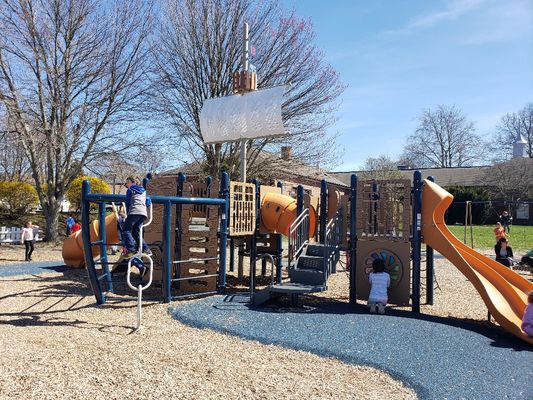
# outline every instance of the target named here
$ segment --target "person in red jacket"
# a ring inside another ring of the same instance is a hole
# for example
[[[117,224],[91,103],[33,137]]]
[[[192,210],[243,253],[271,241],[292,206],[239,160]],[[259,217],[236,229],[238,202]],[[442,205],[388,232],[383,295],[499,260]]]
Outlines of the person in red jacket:
[[[80,230],[81,230],[81,225],[77,219],[73,225],[72,224],[71,230],[71,234],[76,232]]]

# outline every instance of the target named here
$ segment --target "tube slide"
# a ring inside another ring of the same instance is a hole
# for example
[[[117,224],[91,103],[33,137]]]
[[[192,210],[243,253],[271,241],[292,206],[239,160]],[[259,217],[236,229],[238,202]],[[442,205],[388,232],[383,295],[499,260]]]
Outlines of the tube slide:
[[[279,233],[288,236],[290,226],[297,217],[297,200],[291,197],[277,193],[267,193],[263,198],[261,204],[261,219],[264,226],[271,232]],[[317,220],[316,210],[310,205],[309,210],[310,219],[309,224],[309,232],[310,236],[314,236],[316,230]]]
[[[63,244],[62,253],[63,258],[66,265],[72,268],[83,268],[85,264],[82,235],[81,230],[72,234],[66,238]],[[114,212],[113,214],[106,216],[105,222],[106,228],[106,242],[112,244],[119,244],[120,242],[118,235],[117,218],[116,214]],[[90,234],[91,242],[97,241],[99,224],[97,219],[90,224]],[[100,255],[99,246],[92,246],[92,254],[93,258]]]
[[[436,184],[428,180],[424,180],[422,203],[422,233],[425,243],[433,248],[449,260],[462,272],[478,291],[491,314],[500,326],[517,337],[533,345],[533,338],[525,334],[521,329],[521,323],[527,302],[527,294],[533,290],[533,283],[529,281],[505,266],[488,257],[482,255],[465,245],[449,231],[444,221],[444,213],[453,201],[453,196]]]

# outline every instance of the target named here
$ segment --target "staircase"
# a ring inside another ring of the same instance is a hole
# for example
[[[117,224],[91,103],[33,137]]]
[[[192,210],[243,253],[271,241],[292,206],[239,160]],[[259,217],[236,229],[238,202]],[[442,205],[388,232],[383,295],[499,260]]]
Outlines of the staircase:
[[[309,214],[306,208],[289,229],[289,255],[288,259],[289,269],[289,282],[273,285],[253,294],[253,305],[258,305],[281,295],[290,294],[294,305],[297,303],[298,295],[306,293],[319,292],[327,290],[327,282],[330,274],[336,272],[336,265],[339,259],[339,253],[342,236],[343,211],[341,207],[333,219],[327,224],[324,243],[310,243],[308,223]]]

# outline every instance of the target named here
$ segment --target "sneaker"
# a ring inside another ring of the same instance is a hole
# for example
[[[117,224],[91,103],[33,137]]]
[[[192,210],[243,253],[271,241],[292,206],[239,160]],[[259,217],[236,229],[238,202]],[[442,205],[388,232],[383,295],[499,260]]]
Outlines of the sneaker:
[[[378,310],[378,313],[383,315],[384,313],[385,315],[385,305],[381,303],[380,302],[377,306]]]
[[[370,311],[371,314],[375,314],[376,313],[376,309],[377,305],[375,304],[371,304],[369,305]]]

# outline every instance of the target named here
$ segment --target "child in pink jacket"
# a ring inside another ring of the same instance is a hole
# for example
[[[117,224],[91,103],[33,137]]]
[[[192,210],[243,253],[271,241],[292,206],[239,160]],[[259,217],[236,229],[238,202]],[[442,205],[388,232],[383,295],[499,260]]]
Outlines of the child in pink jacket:
[[[524,313],[521,327],[524,332],[528,335],[533,337],[533,291],[529,293],[528,298],[528,303],[529,303],[526,308]]]

